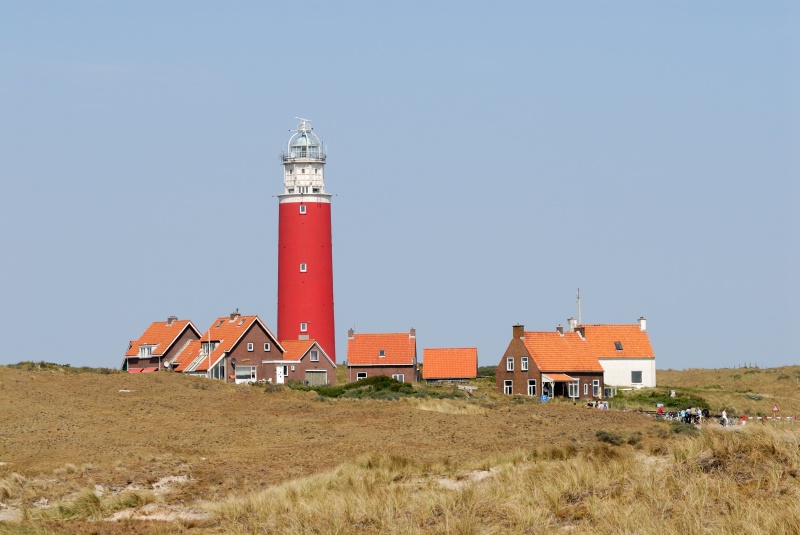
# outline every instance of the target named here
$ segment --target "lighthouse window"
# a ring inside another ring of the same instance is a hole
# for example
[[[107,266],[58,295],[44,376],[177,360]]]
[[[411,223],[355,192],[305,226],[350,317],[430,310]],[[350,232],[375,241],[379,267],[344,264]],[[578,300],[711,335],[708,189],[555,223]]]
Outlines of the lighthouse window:
[[[307,270],[307,265],[305,263],[301,263],[300,266],[300,272],[306,272]]]
[[[307,323],[303,322],[301,323],[300,324],[300,332],[307,332]]]
[[[306,214],[306,206],[307,205],[301,204],[299,208],[299,213],[302,214]]]
[[[305,174],[306,170],[304,167],[301,171],[304,175]]]

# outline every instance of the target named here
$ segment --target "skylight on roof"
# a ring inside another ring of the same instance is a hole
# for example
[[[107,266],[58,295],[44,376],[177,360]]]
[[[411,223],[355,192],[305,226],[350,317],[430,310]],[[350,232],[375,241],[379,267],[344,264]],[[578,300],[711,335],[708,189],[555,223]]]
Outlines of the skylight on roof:
[[[385,350],[380,348],[378,356],[381,357],[385,357]]]
[[[621,351],[623,350],[622,345],[620,341],[615,341],[614,343],[617,351]]]
[[[223,324],[224,320],[220,320],[218,324],[217,323],[216,328],[218,328]]]

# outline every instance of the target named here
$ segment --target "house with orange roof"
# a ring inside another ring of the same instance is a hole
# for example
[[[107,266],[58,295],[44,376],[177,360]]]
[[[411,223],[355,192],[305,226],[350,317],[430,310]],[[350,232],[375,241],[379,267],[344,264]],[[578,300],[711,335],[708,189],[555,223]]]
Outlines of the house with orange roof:
[[[228,382],[243,383],[264,381],[271,378],[273,369],[262,361],[283,360],[284,350],[273,334],[256,315],[242,315],[237,311],[227,316],[217,318],[203,335],[197,340],[192,341],[174,360],[173,365],[176,372],[208,377]]]
[[[402,382],[416,382],[420,380],[416,346],[416,331],[412,327],[408,333],[355,333],[353,329],[348,330],[348,339],[347,360],[348,378],[350,382],[363,379],[377,375],[389,376]]]
[[[422,378],[427,382],[450,381],[463,382],[477,377],[478,359],[477,348],[423,348],[423,355]]]
[[[175,357],[193,341],[200,338],[200,333],[190,320],[181,320],[174,316],[170,316],[165,322],[153,322],[138,339],[130,341],[122,365],[122,370],[130,373],[158,371],[169,368]]]
[[[577,332],[565,332],[561,329],[553,332],[525,331],[523,325],[514,325],[512,331],[512,338],[496,369],[496,383],[498,391],[507,394],[516,394],[534,397],[547,396],[569,397],[575,399],[585,399],[602,398],[604,383],[604,370],[585,339]]]
[[[284,352],[281,359],[263,360],[261,364],[265,365],[267,381],[277,384],[282,384],[289,381],[297,381],[310,386],[316,386],[335,385],[336,365],[315,339],[307,340],[286,340],[281,342]]]
[[[568,328],[581,334],[586,340],[592,352],[600,362],[604,370],[605,384],[612,386],[639,388],[656,386],[656,366],[654,352],[646,328],[646,320],[641,316],[636,324],[579,324],[571,317],[568,321]]]

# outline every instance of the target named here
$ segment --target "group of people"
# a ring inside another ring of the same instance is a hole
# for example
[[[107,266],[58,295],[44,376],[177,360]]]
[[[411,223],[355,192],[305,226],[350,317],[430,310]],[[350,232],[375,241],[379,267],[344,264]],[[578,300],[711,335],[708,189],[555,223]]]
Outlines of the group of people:
[[[688,409],[682,409],[679,414],[680,415],[680,419],[683,423],[692,424],[701,424],[704,419],[708,418],[709,414],[708,408],[702,408],[692,407]]]

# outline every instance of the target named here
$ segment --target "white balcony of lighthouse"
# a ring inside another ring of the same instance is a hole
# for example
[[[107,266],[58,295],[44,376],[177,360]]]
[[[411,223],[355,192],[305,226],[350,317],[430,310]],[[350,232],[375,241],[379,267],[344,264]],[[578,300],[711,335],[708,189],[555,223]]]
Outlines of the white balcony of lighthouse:
[[[300,119],[300,123],[296,132],[291,136],[287,146],[287,150],[282,155],[282,161],[284,168],[284,194],[279,196],[282,202],[296,202],[306,200],[312,200],[305,196],[313,196],[322,202],[328,202],[330,196],[325,193],[324,174],[324,168],[326,157],[323,144],[310,127],[310,120]],[[299,197],[304,195],[305,199]]]

